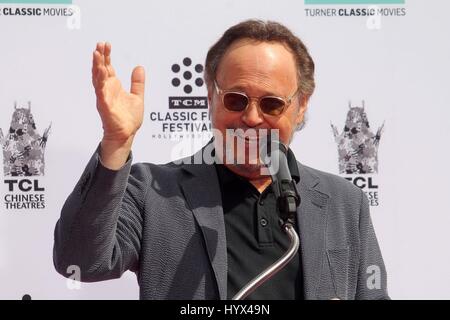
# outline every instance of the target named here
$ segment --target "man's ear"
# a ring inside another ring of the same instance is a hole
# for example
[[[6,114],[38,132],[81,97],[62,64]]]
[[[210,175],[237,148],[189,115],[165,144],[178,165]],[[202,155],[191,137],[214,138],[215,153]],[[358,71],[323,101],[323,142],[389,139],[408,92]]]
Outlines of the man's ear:
[[[298,112],[296,116],[295,123],[296,121],[296,127],[297,127],[304,121],[304,117],[308,106],[309,98],[310,97],[303,97],[299,98],[299,107]]]
[[[208,96],[207,94],[208,101],[208,105],[211,105],[212,101],[212,95],[208,89]]]
[[[207,94],[208,104],[208,108],[211,108],[212,106],[213,97],[214,93],[212,86],[213,85],[208,85],[207,88]]]

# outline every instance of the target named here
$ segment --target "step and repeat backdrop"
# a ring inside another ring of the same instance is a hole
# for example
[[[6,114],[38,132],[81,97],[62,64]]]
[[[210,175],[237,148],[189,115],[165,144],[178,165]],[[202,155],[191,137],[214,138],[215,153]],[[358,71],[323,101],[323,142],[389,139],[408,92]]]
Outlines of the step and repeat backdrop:
[[[371,204],[371,213],[388,272],[389,293],[393,299],[450,299],[450,232],[449,171],[450,155],[450,41],[450,3],[446,0],[279,0],[161,1],[56,0],[52,1],[0,1],[0,126],[1,130],[0,209],[0,299],[138,299],[138,287],[135,274],[127,272],[121,279],[89,284],[75,282],[77,270],[68,270],[68,280],[55,272],[52,261],[53,231],[63,203],[75,185],[102,136],[102,127],[96,108],[90,73],[92,54],[98,41],[111,41],[113,63],[124,86],[129,87],[131,70],[136,65],[143,65],[147,72],[145,119],[133,149],[135,162],[164,163],[189,154],[202,147],[211,137],[203,72],[207,50],[230,25],[251,18],[277,21],[286,25],[304,41],[316,63],[316,90],[309,104],[306,127],[297,133],[291,147],[302,163],[346,178],[365,191]],[[360,145],[367,149],[363,159],[356,159],[354,155]]]

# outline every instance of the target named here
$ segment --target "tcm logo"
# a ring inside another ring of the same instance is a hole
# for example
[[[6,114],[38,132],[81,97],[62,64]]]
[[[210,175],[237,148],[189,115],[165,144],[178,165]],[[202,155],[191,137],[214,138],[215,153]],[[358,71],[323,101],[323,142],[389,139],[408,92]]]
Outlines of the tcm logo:
[[[27,108],[18,108],[15,102],[14,111],[8,133],[5,136],[0,128],[0,142],[3,152],[3,157],[4,175],[13,177],[30,176],[43,176],[45,172],[45,160],[44,156],[47,141],[50,133],[51,125],[45,130],[42,136],[38,133],[36,125],[31,112],[31,103],[29,102]]]
[[[187,57],[183,59],[182,63],[176,63],[172,65],[171,69],[174,75],[171,83],[173,87],[183,89],[184,94],[189,95],[194,91],[194,88],[202,88],[204,85],[204,81],[202,76],[204,69],[202,64],[193,65],[191,58]],[[207,109],[207,97],[195,97],[179,96],[177,97],[169,97],[169,109]]]
[[[331,125],[335,140],[338,146],[339,164],[339,170],[341,174],[367,174],[378,173],[378,150],[379,144],[383,130],[384,123],[375,133],[371,130],[365,109],[364,100],[361,107],[352,107],[350,102],[345,125],[343,131],[339,134],[337,127],[332,124]]]

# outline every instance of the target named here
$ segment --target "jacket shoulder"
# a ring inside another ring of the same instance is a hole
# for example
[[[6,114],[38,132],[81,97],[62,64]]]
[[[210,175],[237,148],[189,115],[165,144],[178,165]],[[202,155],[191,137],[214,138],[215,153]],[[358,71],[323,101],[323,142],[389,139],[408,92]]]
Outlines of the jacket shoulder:
[[[189,171],[185,170],[189,164],[184,158],[180,160],[166,163],[162,164],[158,164],[146,162],[141,162],[135,163],[131,166],[130,175],[131,178],[143,181],[154,186],[173,185],[174,181],[179,181],[186,178]]]
[[[352,182],[338,175],[326,172],[303,165],[299,163],[299,166],[304,173],[304,175],[309,176],[308,179],[315,181],[316,186],[316,190],[326,194],[332,198],[336,197],[340,198],[342,197],[356,199],[360,202],[361,200],[362,191],[359,187],[355,186]]]

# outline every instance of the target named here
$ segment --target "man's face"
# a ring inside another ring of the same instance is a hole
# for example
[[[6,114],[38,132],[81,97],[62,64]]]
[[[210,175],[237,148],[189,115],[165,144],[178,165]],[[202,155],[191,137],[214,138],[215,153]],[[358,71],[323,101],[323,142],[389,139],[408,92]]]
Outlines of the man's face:
[[[258,42],[245,39],[236,42],[228,49],[218,66],[216,80],[218,85],[221,89],[242,92],[250,97],[277,96],[286,98],[293,95],[298,90],[297,69],[293,55],[282,43]],[[289,145],[296,128],[303,120],[306,109],[306,100],[297,95],[293,97],[291,103],[280,116],[270,116],[263,113],[257,104],[257,100],[253,98],[245,110],[241,112],[230,112],[223,107],[222,98],[217,94],[213,85],[208,87],[208,96],[210,104],[211,121],[214,129],[220,132],[225,143],[227,129],[241,129],[245,131],[249,129],[267,129],[279,129],[279,138],[285,145]],[[249,178],[258,178],[260,171],[260,163],[255,159],[250,159],[247,155],[245,164],[235,165],[227,165],[231,170],[242,176]],[[220,158],[225,151],[217,143],[223,140],[216,137],[216,151]],[[249,148],[249,141],[245,140],[244,147]],[[235,151],[235,162],[238,153]]]

